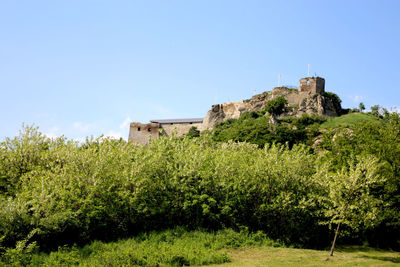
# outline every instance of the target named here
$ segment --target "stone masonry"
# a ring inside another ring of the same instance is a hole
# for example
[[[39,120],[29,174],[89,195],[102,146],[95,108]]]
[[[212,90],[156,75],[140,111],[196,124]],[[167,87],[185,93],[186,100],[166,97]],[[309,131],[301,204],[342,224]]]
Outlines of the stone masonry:
[[[129,139],[128,140],[134,143],[148,144],[151,140],[157,138],[161,135],[165,135],[169,136],[173,135],[177,137],[182,136],[188,132],[190,128],[194,126],[201,130],[203,118],[193,118],[191,119],[180,119],[158,120],[151,120],[149,124],[144,124],[137,122],[132,122],[130,125]]]

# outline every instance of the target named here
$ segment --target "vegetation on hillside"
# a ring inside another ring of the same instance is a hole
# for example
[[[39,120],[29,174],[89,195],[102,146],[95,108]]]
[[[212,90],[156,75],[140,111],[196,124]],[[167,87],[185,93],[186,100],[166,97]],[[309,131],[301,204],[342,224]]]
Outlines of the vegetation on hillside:
[[[334,93],[330,92],[324,92],[323,95],[332,101],[333,104],[336,112],[338,114],[343,114],[343,110],[344,111],[341,106],[341,103],[342,101],[338,95]]]
[[[353,128],[357,127],[361,124],[368,122],[377,121],[378,119],[377,117],[370,114],[362,113],[356,112],[358,113],[352,113],[340,116],[341,117],[329,117],[321,126],[322,129],[333,129],[341,127]]]
[[[213,132],[200,134],[194,128],[191,135],[184,138],[162,137],[145,146],[107,138],[88,139],[82,144],[61,137],[54,139],[47,138],[34,127],[24,127],[18,136],[0,142],[0,260],[4,262],[32,261],[38,251],[53,251],[65,245],[83,246],[95,240],[111,241],[150,231],[174,228],[180,226],[195,229],[201,228],[210,231],[221,229],[247,229],[251,232],[262,231],[263,235],[285,244],[304,247],[328,247],[337,229],[339,243],[368,243],[374,246],[400,249],[400,116],[396,113],[379,113],[374,115],[352,114],[334,120],[342,120],[338,127],[324,127],[332,121],[316,116],[291,117],[280,119],[276,125],[270,125],[263,112],[246,112],[241,118],[220,123]],[[186,259],[191,264],[202,264],[194,260]],[[172,258],[167,258],[164,262],[171,264]]]
[[[331,171],[339,172],[343,170],[351,170],[352,162],[360,162],[359,156],[373,156],[368,160],[381,165],[381,169],[375,176],[374,180],[378,185],[366,188],[367,191],[371,190],[374,196],[378,196],[381,202],[380,206],[386,214],[374,222],[374,231],[368,230],[365,236],[371,244],[382,246],[399,247],[400,233],[400,203],[399,199],[400,177],[400,147],[399,143],[400,127],[399,113],[390,113],[377,105],[368,113],[352,113],[334,118],[327,118],[304,115],[300,118],[286,117],[279,119],[277,125],[266,124],[267,118],[263,115],[264,111],[251,113],[251,117],[245,113],[240,119],[220,123],[213,132],[213,138],[217,141],[247,141],[261,146],[271,143],[304,144],[313,148],[321,161],[331,164]],[[346,173],[343,178],[332,177],[331,181],[340,181],[337,185],[342,185],[347,190],[356,184],[350,184],[346,188],[346,181],[352,180],[352,174]],[[362,215],[352,207],[350,212],[367,218],[366,214]],[[353,197],[361,197],[364,203],[369,197],[349,194]],[[363,182],[359,179],[355,179],[352,183]],[[342,209],[347,209],[350,204],[346,204]],[[358,188],[357,191],[361,194],[362,190]],[[364,178],[365,173],[359,177]]]
[[[265,111],[272,115],[277,116],[287,111],[287,106],[288,102],[284,96],[280,96],[268,102],[267,102],[265,107]]]
[[[255,144],[262,148],[266,144],[276,143],[287,144],[291,147],[295,144],[303,143],[308,145],[312,145],[313,139],[319,135],[319,125],[327,120],[323,117],[315,115],[310,116],[306,114],[300,117],[286,117],[278,119],[276,125],[269,124],[269,117],[265,115],[265,111],[258,111],[256,112],[246,112],[238,119],[230,119],[226,121],[218,123],[213,130],[213,140],[221,142],[226,142],[230,140],[238,142],[247,142]]]

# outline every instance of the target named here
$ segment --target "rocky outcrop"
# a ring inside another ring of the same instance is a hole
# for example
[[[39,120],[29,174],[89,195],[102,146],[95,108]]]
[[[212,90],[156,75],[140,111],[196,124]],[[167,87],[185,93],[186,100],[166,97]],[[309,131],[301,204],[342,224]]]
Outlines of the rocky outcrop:
[[[325,93],[317,93],[309,91],[301,92],[296,89],[294,89],[283,87],[276,87],[271,91],[267,91],[252,97],[251,99],[245,100],[213,105],[207,114],[203,121],[203,129],[212,129],[216,123],[233,118],[235,119],[240,117],[240,115],[247,111],[257,111],[265,109],[265,106],[267,102],[280,96],[284,96],[288,100],[289,111],[280,116],[300,116],[303,114],[316,114],[326,116],[339,116],[341,111],[340,103]]]
[[[211,110],[209,110],[203,121],[203,130],[212,129],[216,123],[229,119],[234,118],[234,119],[239,118],[242,113],[251,109],[251,105],[250,105],[244,101],[233,101],[235,102],[230,102],[222,104],[217,104],[212,106]]]

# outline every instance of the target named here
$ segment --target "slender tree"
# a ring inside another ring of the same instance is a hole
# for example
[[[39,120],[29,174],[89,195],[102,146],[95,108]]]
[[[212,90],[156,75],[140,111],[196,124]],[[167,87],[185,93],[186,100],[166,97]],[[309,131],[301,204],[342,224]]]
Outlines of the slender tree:
[[[359,108],[360,112],[363,112],[365,110],[365,106],[363,102],[360,102],[359,104]]]
[[[377,159],[372,156],[357,157],[349,163],[349,168],[344,168],[340,171],[336,173],[330,173],[327,166],[323,167],[325,173],[322,177],[328,191],[326,200],[329,205],[325,211],[326,215],[330,218],[330,223],[337,225],[329,256],[333,256],[336,243],[340,228],[344,224],[354,230],[359,230],[363,227],[373,226],[377,221],[380,206],[383,202],[370,193],[373,185],[383,182],[384,178],[377,174],[380,167]]]

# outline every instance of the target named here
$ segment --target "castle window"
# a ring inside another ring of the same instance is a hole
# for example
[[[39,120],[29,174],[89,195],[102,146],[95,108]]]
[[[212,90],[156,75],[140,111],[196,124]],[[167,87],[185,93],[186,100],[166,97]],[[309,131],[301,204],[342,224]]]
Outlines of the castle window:
[[[307,84],[308,86],[310,82],[308,81],[310,80],[307,80]]]
[[[151,128],[148,128],[148,132],[151,132]]]
[[[138,131],[142,130],[140,129],[142,128],[138,127]]]

